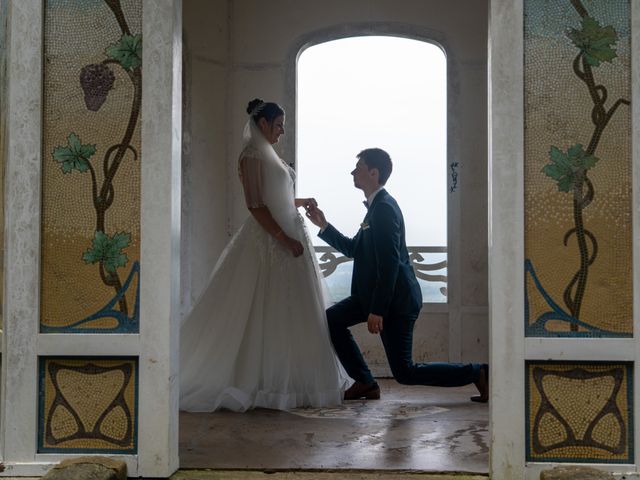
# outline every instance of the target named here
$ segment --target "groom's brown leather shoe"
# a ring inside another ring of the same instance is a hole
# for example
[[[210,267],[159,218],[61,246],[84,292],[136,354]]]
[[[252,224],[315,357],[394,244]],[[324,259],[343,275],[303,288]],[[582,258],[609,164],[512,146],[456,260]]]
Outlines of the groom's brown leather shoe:
[[[379,386],[375,381],[371,384],[367,384],[360,382],[356,381],[350,388],[345,391],[344,396],[344,400],[356,400],[364,398],[365,399],[380,399],[380,390]]]
[[[487,364],[483,364],[480,368],[480,374],[478,380],[474,384],[478,389],[481,395],[475,395],[469,398],[472,401],[482,403],[487,403],[489,399],[489,367]]]

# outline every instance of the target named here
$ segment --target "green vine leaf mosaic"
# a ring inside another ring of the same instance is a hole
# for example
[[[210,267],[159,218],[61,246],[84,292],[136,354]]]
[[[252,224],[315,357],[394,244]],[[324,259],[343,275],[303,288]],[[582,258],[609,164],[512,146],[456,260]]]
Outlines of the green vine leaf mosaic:
[[[111,237],[101,231],[96,231],[94,238],[92,242],[92,247],[83,254],[83,260],[88,264],[93,264],[102,261],[104,265],[105,270],[110,273],[115,273],[116,269],[125,266],[128,260],[127,256],[122,250],[128,246],[131,239],[131,235],[125,232],[116,233]]]
[[[590,155],[584,151],[582,144],[576,144],[569,148],[566,154],[555,146],[552,146],[549,155],[551,163],[544,166],[542,170],[546,175],[557,181],[559,191],[564,192],[570,192],[574,187],[576,180],[576,173],[583,172],[595,166],[599,159],[593,155]]]
[[[567,34],[575,46],[582,51],[588,64],[594,66],[599,66],[601,62],[610,62],[617,57],[614,47],[618,39],[615,29],[611,26],[602,27],[598,21],[589,16],[585,16],[581,23],[581,29],[576,29],[572,28]]]
[[[68,138],[68,146],[59,146],[55,148],[52,154],[53,158],[61,164],[62,171],[66,174],[76,170],[81,172],[85,172],[89,169],[88,161],[91,156],[96,153],[96,144],[82,144],[80,139],[75,133],[71,133]]]
[[[120,63],[123,68],[127,70],[133,69],[141,66],[142,62],[142,42],[141,35],[139,34],[133,36],[124,34],[117,43],[110,46],[106,49],[106,55]]]

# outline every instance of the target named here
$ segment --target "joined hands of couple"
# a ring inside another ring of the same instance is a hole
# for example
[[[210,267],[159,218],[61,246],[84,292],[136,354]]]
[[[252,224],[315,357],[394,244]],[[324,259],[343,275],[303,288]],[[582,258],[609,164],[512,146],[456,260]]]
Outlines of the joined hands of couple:
[[[301,199],[304,203],[301,204],[305,209],[306,215],[308,219],[322,230],[326,227],[328,223],[322,210],[318,208],[317,201],[313,198],[306,199]]]
[[[301,199],[305,202],[301,204],[305,209],[307,218],[322,230],[323,230],[327,227],[328,223],[322,210],[317,207],[317,202],[313,197],[308,199]],[[379,334],[383,329],[383,318],[382,316],[370,313],[367,320],[367,327],[369,332],[373,334]]]

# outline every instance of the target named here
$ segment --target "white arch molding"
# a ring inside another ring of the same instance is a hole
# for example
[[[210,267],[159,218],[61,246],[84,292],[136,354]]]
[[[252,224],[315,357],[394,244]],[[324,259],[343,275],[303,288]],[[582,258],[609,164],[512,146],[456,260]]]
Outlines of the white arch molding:
[[[349,159],[365,147],[380,146],[388,150],[395,163],[389,189],[403,208],[410,257],[424,293],[424,303],[447,303],[446,276],[441,269],[446,268],[448,175],[446,151],[446,56],[440,47],[428,42],[395,36],[363,36],[329,41],[309,46],[298,55],[296,129],[297,151],[297,196],[318,195],[323,207],[339,230],[349,232],[357,226],[365,212],[358,207],[362,199],[362,193],[356,190],[348,179],[352,165]],[[316,254],[322,256],[321,266],[331,291],[339,280],[341,290],[347,290],[349,278],[338,272],[352,264],[330,247],[316,247]],[[429,350],[420,343],[416,349],[417,358],[422,359]],[[307,222],[311,232],[315,232],[315,226]],[[341,205],[352,205],[346,211]],[[325,143],[327,134],[332,140]]]

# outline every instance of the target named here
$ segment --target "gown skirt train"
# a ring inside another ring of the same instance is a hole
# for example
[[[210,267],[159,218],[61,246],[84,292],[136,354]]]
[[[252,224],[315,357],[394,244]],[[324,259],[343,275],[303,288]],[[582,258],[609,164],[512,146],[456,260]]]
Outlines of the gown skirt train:
[[[218,261],[203,292],[181,327],[181,409],[194,412],[209,412],[221,408],[239,411],[260,407],[284,410],[304,406],[320,407],[340,404],[349,381],[333,350],[326,322],[323,286],[314,251],[301,215],[296,211],[290,218],[287,234],[300,240],[305,248],[304,254],[296,258],[287,251],[250,216],[236,233]]]

